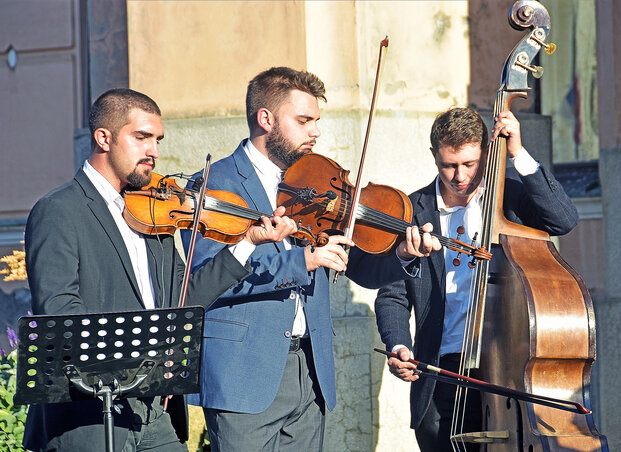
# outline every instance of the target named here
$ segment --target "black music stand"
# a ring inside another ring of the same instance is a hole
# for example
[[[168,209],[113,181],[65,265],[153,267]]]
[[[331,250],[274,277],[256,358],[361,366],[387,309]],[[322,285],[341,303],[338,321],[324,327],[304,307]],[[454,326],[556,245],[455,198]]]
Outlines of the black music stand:
[[[199,379],[204,310],[200,305],[191,307],[90,314],[21,317],[18,322],[18,341],[17,387],[14,403],[19,404],[67,402],[100,398],[103,402],[103,416],[105,432],[106,451],[113,452],[113,399],[133,397],[148,397],[196,393],[200,391]]]

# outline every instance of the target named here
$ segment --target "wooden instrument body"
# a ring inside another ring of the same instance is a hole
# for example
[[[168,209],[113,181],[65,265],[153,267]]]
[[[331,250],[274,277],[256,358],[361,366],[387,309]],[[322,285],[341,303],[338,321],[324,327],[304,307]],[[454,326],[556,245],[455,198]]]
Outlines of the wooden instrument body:
[[[492,383],[532,393],[576,401],[590,409],[590,374],[595,355],[595,323],[592,301],[581,278],[561,257],[551,241],[500,234],[500,245],[494,245],[484,319],[480,373],[482,379]],[[488,394],[482,394],[483,430],[496,440],[485,445],[487,451],[593,451],[608,450],[605,437],[597,431],[592,414],[582,415]]]
[[[161,175],[154,173],[150,185],[138,191],[127,192],[124,197],[126,207],[123,214],[126,221],[131,228],[139,232],[150,235],[159,234],[173,235],[177,228],[188,229],[192,227],[197,200],[197,194],[188,192],[177,185],[173,179],[163,179]],[[237,194],[225,191],[206,190],[205,205],[201,214],[198,232],[203,236],[225,244],[234,244],[240,242],[251,224],[251,220],[218,211],[216,207],[222,203],[246,207],[246,202]]]
[[[296,220],[297,224],[316,234],[322,232],[328,235],[342,234],[351,214],[353,187],[348,178],[349,171],[345,170],[332,160],[319,154],[310,153],[303,156],[287,170],[278,193],[277,204],[286,207],[285,215]],[[389,186],[370,183],[361,190],[359,207],[352,238],[358,248],[368,253],[381,254],[389,252],[402,236],[391,230],[382,228],[381,224],[370,222],[363,213],[366,208],[376,210],[384,215],[410,223],[412,218],[412,207],[408,197],[401,191]],[[315,195],[331,192],[335,195],[334,199],[320,196],[314,197],[310,195],[311,189]],[[299,194],[309,194],[307,199]]]

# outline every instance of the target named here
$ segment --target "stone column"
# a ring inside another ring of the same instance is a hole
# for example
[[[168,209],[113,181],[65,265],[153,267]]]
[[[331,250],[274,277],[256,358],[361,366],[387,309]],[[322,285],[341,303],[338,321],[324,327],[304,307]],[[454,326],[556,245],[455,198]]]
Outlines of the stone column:
[[[621,432],[618,427],[619,421],[619,409],[621,405],[619,349],[621,348],[621,336],[618,331],[618,326],[621,319],[621,279],[618,275],[621,249],[616,242],[621,233],[621,145],[621,83],[616,75],[621,68],[621,38],[615,31],[615,24],[621,24],[621,4],[610,0],[597,0],[597,14],[598,115],[600,142],[600,178],[602,185],[603,229],[605,281],[605,298],[596,304],[599,380],[600,403],[599,410],[599,427],[601,432],[607,436],[610,450],[619,450],[621,446]]]

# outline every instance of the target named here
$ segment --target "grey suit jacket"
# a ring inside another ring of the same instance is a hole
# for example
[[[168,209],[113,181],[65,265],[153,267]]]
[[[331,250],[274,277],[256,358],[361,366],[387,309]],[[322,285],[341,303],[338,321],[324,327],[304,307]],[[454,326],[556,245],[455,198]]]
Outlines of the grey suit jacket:
[[[104,201],[83,171],[79,170],[74,179],[43,197],[33,208],[29,216],[26,229],[26,262],[34,314],[54,315],[134,310],[145,309],[128,253],[119,231]],[[32,450],[43,450],[47,447],[57,447],[61,450],[96,450],[104,449],[104,432],[102,420],[101,401],[91,401],[30,406],[23,445]],[[157,307],[176,307],[183,277],[184,263],[175,248],[173,236],[147,236],[146,241],[149,264]],[[250,273],[225,249],[208,265],[192,276],[188,290],[186,304],[209,306],[223,292],[243,280]],[[131,411],[125,401],[121,416],[115,413],[115,450],[120,450],[127,437],[127,429],[132,423]],[[171,405],[173,421],[181,440],[187,439],[187,414],[183,397],[178,397]]]
[[[421,277],[401,280],[380,288],[375,302],[376,320],[381,337],[388,351],[400,343],[412,349],[412,338],[409,326],[410,312],[415,310],[416,330],[413,350],[416,360],[438,366],[443,327],[445,304],[445,271],[444,256],[442,252],[437,252],[419,260]],[[578,223],[578,213],[559,183],[543,166],[534,174],[523,177],[509,171],[504,194],[504,214],[509,221],[545,231],[552,235],[562,235],[573,229]],[[440,230],[434,180],[430,185],[410,195],[416,224],[432,223],[435,231]],[[435,379],[425,378],[411,384],[411,428],[417,428],[429,406],[435,385]]]

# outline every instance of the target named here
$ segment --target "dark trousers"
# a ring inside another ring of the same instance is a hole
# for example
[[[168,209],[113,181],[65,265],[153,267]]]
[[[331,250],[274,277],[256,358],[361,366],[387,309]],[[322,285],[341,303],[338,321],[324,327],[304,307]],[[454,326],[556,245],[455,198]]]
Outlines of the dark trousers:
[[[273,403],[264,412],[256,414],[237,413],[205,408],[204,411],[213,452],[310,452],[322,450],[325,420],[325,404],[315,372],[309,340],[305,340],[302,348],[289,352],[286,366],[279,390]]]
[[[480,447],[478,444],[458,444],[455,449],[451,444],[450,437],[454,411],[455,397],[457,386],[447,383],[438,381],[435,386],[432,401],[420,425],[415,431],[416,436],[421,452],[450,452],[459,451],[478,452]],[[460,411],[459,423],[463,418],[463,429],[458,429],[463,432],[481,431],[482,420],[480,392],[469,388],[467,393],[465,410]],[[440,358],[440,368],[454,372],[459,371],[460,354],[449,354]],[[465,388],[460,388],[463,397]]]
[[[127,439],[122,452],[138,452],[142,451],[159,452],[187,452],[187,445],[180,443],[171,421],[170,415],[163,411],[160,397],[134,400],[132,404],[134,414],[133,415],[134,420],[132,426],[129,430]]]

